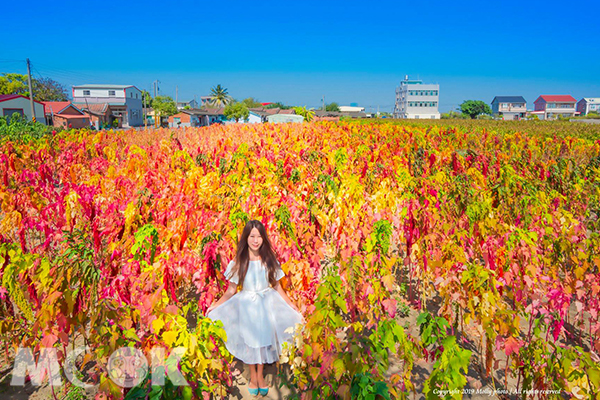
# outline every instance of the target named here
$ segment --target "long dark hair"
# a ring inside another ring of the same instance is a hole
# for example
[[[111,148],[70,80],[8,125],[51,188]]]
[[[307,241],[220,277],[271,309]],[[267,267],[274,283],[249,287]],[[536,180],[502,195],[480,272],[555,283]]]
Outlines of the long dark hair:
[[[275,278],[278,265],[276,256],[273,250],[264,225],[259,220],[250,220],[245,226],[238,242],[235,260],[235,265],[232,270],[233,276],[237,273],[238,279],[238,285],[243,287],[243,283],[248,270],[249,262],[249,253],[248,238],[252,230],[256,227],[263,240],[262,244],[259,250],[259,255],[263,264],[266,266],[268,273],[268,282],[274,287],[277,282]]]

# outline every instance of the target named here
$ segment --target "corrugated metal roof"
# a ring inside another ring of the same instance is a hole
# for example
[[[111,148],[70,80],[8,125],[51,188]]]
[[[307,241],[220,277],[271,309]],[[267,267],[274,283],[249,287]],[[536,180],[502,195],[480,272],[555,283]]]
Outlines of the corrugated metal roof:
[[[102,84],[87,84],[83,85],[79,85],[75,86],[72,87],[77,89],[88,88],[98,88],[117,89],[123,89],[131,87],[134,87],[134,85],[122,85]]]
[[[45,114],[59,114],[70,106],[72,106],[78,111],[83,114],[83,112],[77,107],[70,102],[68,101],[64,101],[60,102],[56,101],[52,102],[49,101],[45,102],[41,102],[44,104],[45,110]]]

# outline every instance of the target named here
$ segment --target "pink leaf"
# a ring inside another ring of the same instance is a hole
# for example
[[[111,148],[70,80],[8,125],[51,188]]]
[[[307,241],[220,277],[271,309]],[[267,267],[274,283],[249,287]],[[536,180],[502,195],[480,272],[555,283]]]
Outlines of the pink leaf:
[[[522,347],[523,343],[519,340],[518,340],[511,336],[506,340],[505,345],[505,353],[508,357],[509,356],[513,353],[518,353],[519,349]]]
[[[382,302],[383,308],[384,308],[386,312],[390,315],[391,318],[394,318],[396,313],[397,305],[397,300],[393,299],[387,299],[383,301]]]

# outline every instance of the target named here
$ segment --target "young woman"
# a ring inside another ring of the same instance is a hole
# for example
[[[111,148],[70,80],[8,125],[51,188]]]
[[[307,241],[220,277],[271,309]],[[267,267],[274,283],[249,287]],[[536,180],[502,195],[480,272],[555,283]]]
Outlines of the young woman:
[[[238,244],[235,259],[229,263],[224,275],[230,282],[227,290],[223,296],[207,310],[208,318],[222,321],[227,335],[226,347],[232,355],[250,366],[250,377],[249,390],[252,395],[260,394],[264,396],[268,393],[268,388],[264,380],[263,371],[264,364],[279,361],[283,342],[290,342],[293,335],[288,328],[293,328],[304,320],[298,309],[285,293],[279,281],[285,275],[277,261],[265,228],[261,221],[251,220],[245,226]],[[238,287],[242,288],[236,295]]]

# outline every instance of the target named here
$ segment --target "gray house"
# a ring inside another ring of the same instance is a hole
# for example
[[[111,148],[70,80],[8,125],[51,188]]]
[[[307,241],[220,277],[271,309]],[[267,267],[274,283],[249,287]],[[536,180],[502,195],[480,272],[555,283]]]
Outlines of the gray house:
[[[112,116],[119,119],[123,127],[143,126],[142,100],[141,91],[133,85],[115,85],[93,84],[84,85],[73,86],[73,103],[77,106],[88,106],[92,104],[100,104],[104,103],[108,104],[111,111]]]
[[[185,108],[186,106],[192,109],[200,108],[197,106],[199,106],[198,102],[194,99],[193,99],[189,101],[178,102],[177,105],[177,109],[180,110],[186,109]]]
[[[506,120],[517,120],[523,118],[526,114],[527,111],[526,106],[526,100],[521,96],[496,96],[491,103],[492,107],[492,111],[493,115],[499,116]]]
[[[600,98],[582,98],[577,104],[577,111],[582,115],[586,115],[591,112],[600,113]]]

